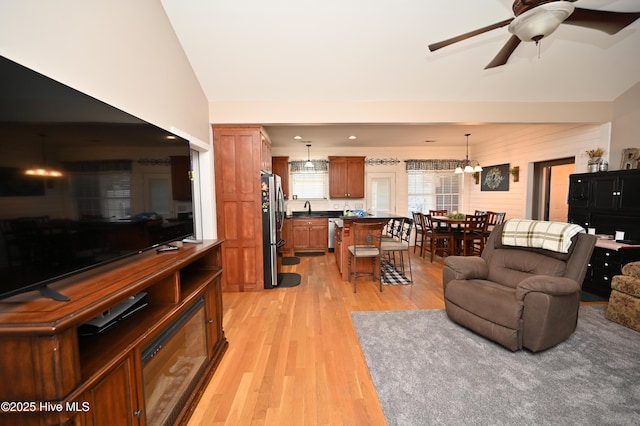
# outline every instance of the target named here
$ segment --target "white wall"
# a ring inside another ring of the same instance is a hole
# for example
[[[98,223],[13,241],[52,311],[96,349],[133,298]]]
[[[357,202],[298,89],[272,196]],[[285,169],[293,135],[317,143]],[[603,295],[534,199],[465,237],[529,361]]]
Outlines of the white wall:
[[[0,5],[0,55],[164,129],[176,133],[192,142],[196,149],[201,151],[209,149],[211,140],[208,116],[208,102],[159,0],[120,0],[98,1],[70,0],[21,0],[17,1],[3,1]],[[205,238],[213,238],[216,234],[213,184],[203,187],[201,220]],[[206,153],[201,156],[203,163],[200,171],[213,175],[213,156]]]
[[[22,0],[18,1],[3,1],[0,7],[0,55],[23,65],[169,131],[173,126],[204,141],[209,141],[208,103],[159,1],[151,0],[120,0],[98,1],[70,0]]]
[[[620,169],[622,150],[626,148],[640,148],[640,82],[614,101],[614,117],[612,123],[612,143],[610,149],[610,170],[615,170]]]

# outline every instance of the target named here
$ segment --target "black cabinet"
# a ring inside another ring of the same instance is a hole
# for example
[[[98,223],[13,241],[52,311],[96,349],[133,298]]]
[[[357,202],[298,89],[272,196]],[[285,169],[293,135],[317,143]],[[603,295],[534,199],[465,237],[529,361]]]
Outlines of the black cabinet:
[[[569,205],[569,222],[576,223],[586,227],[596,228],[596,233],[612,234],[617,230],[625,231],[626,239],[640,239],[640,199],[638,195],[640,187],[640,170],[622,170],[618,171],[580,174],[571,175],[568,201]]]
[[[612,235],[617,231],[624,231],[626,240],[640,240],[640,174],[640,170],[623,170],[619,171],[578,174],[571,175],[568,198],[569,208],[568,218],[569,222],[596,229],[596,233]],[[609,297],[613,275],[620,275],[623,264],[640,259],[640,246],[627,247],[599,242],[593,253],[583,285],[585,290],[605,297]]]
[[[592,257],[591,257],[583,285],[583,289],[589,292],[608,298],[611,291],[611,282],[614,275],[621,275],[622,266],[633,261],[640,260],[640,246],[636,248],[623,247],[616,249],[595,246]]]

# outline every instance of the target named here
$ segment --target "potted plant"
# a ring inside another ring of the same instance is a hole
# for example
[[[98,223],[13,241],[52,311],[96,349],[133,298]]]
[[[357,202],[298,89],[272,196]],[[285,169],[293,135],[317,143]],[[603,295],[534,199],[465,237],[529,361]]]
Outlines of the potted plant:
[[[602,161],[602,155],[604,154],[604,150],[601,148],[591,149],[586,151],[587,155],[589,156],[588,165],[589,172],[597,172]]]
[[[515,166],[509,170],[510,174],[512,175],[514,183],[515,182],[519,182],[519,166]]]

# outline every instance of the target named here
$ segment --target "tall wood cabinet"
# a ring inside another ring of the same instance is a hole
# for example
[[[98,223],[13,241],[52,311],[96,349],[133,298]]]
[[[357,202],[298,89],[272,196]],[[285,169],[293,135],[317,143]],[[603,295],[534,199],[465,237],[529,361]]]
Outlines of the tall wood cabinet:
[[[222,298],[220,284],[222,272],[221,240],[189,245],[185,244],[177,251],[158,253],[152,250],[54,282],[49,286],[71,299],[65,302],[47,299],[34,292],[25,293],[0,301],[0,339],[2,346],[0,369],[4,385],[0,389],[0,400],[34,404],[13,412],[0,411],[0,424],[23,425],[136,425],[153,424],[153,414],[166,408],[165,417],[173,424],[185,421],[228,346],[222,327]],[[142,292],[146,293],[145,300],[148,304],[98,334],[88,334],[81,331],[85,323],[117,307],[120,303]],[[164,337],[182,334],[185,348],[192,342],[200,342],[201,350],[192,358],[188,352],[166,351],[155,343]],[[145,365],[144,353],[157,348],[154,367],[162,366],[163,381],[150,381],[152,373]],[[184,320],[192,310],[199,313],[194,327],[184,327]],[[181,355],[198,367],[191,368],[180,360]]]
[[[261,184],[260,175],[266,164],[266,156],[271,169],[270,148],[267,149],[269,138],[261,126],[213,126],[214,148],[217,228],[219,237],[225,240],[222,252],[225,273],[222,280],[223,291],[255,291],[264,289],[264,279],[261,200]]]
[[[272,159],[272,173],[273,173],[281,177],[281,182],[283,193],[285,200],[289,200],[289,156],[273,156]]]
[[[329,186],[330,198],[335,199],[343,199],[364,198],[365,194],[365,157],[329,156]]]

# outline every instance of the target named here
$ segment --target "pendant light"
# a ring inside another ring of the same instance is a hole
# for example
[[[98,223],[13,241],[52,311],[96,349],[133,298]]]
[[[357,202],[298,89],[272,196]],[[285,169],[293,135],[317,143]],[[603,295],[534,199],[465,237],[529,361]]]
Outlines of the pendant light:
[[[474,168],[471,164],[471,162],[469,159],[468,138],[469,140],[470,133],[465,134],[466,138],[466,155],[465,160],[457,166],[454,173],[468,173],[481,172],[482,168],[476,160],[476,165]]]
[[[42,163],[41,165],[25,170],[25,174],[30,176],[47,177],[53,177],[55,178],[63,176],[63,173],[58,170],[51,168],[47,167],[44,142],[45,135],[40,134],[41,141]]]
[[[310,150],[311,144],[306,144],[308,151],[308,158],[305,164],[304,165],[305,168],[309,168],[310,169],[315,167],[310,159]]]

